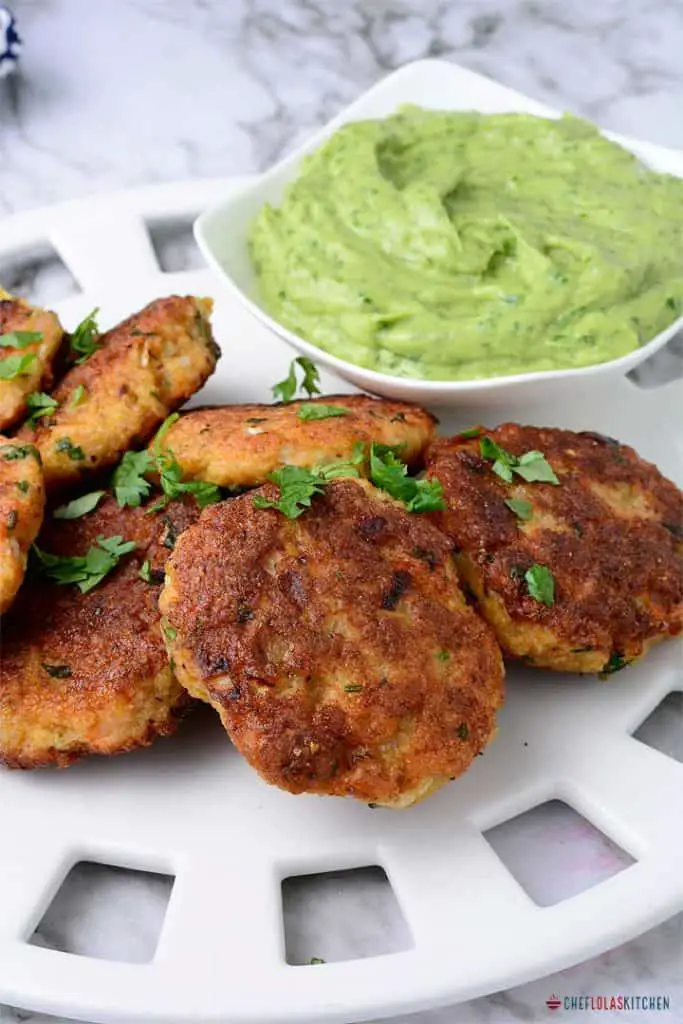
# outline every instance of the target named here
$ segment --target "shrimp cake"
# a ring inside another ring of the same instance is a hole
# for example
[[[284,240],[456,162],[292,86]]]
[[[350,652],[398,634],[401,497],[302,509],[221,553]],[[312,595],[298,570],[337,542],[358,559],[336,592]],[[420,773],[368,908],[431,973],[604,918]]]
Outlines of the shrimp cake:
[[[683,627],[683,496],[677,487],[630,448],[600,434],[506,424],[482,434],[516,457],[530,451],[542,451],[560,483],[527,482],[515,473],[512,483],[506,483],[481,456],[480,438],[437,439],[427,455],[428,473],[442,482],[449,509],[431,516],[455,543],[460,574],[474,596],[479,611],[493,627],[505,654],[528,663],[559,671],[611,674],[643,655],[654,643],[679,633]],[[526,576],[533,565],[548,567],[554,579],[554,600],[550,607],[531,596]],[[505,501],[528,503],[521,509],[529,518],[519,518]]]
[[[18,372],[9,379],[0,379],[0,431],[12,426],[25,414],[27,396],[35,391],[49,389],[53,379],[52,367],[63,337],[63,330],[55,313],[32,306],[0,289],[0,342],[4,341],[0,350],[0,366],[7,360],[4,368],[7,372],[13,364]],[[7,335],[19,334],[19,345],[7,344]],[[33,341],[26,337],[22,338],[22,334],[38,335]],[[20,361],[25,365],[21,370]]]
[[[6,612],[13,600],[23,580],[27,562],[28,552],[39,531],[43,517],[45,498],[42,470],[37,449],[30,445],[20,445],[0,435],[0,616]]]
[[[407,807],[465,771],[495,733],[495,715],[503,700],[503,669],[500,651],[488,626],[469,608],[460,591],[448,540],[420,515],[410,514],[391,497],[358,479],[336,479],[296,521],[254,505],[255,494],[275,499],[279,491],[272,485],[209,508],[181,538],[166,567],[166,582],[160,601],[168,650],[180,679],[191,694],[213,705],[237,748],[266,781],[290,792],[347,796],[392,807]]]
[[[48,520],[39,540],[41,549],[63,556],[83,555],[101,537],[121,536],[138,544],[134,552],[123,556],[117,567],[89,592],[82,595],[76,585],[57,585],[31,570],[9,614],[2,621],[2,657],[0,661],[0,761],[12,768],[63,767],[88,754],[118,754],[150,744],[157,737],[174,732],[188,699],[170,667],[161,636],[158,596],[163,576],[163,566],[177,535],[199,515],[194,501],[172,503],[162,512],[146,516],[144,508],[120,508],[112,497],[105,497],[93,513],[72,521]],[[149,562],[147,580],[139,575],[144,562]]]
[[[173,296],[154,302],[99,338],[97,350],[81,364],[72,366],[51,395],[59,403],[51,416],[43,417],[35,427],[24,426],[19,436],[36,444],[41,454],[48,493],[116,463],[126,450],[146,443],[168,414],[181,405],[204,384],[215,368],[219,350],[213,339],[209,322],[211,300]]]
[[[402,459],[415,466],[422,452],[434,436],[436,419],[419,406],[373,398],[363,395],[334,395],[311,400],[272,405],[244,405],[200,408],[182,415],[165,436],[162,447],[172,450],[187,479],[205,480],[226,488],[254,487],[264,483],[270,473],[286,464],[309,468],[328,462],[351,459],[358,441],[367,449],[371,441],[399,447]],[[345,414],[318,418],[308,418],[324,412],[323,405],[345,410]]]

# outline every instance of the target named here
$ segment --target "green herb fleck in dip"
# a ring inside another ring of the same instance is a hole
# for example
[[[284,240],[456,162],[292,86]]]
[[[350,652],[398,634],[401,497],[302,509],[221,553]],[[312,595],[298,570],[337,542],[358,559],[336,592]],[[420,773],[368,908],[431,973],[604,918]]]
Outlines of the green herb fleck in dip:
[[[630,153],[601,136],[593,126],[572,116],[552,121],[528,115],[431,111],[409,106],[387,119],[347,124],[309,158],[278,209],[265,205],[251,228],[251,251],[265,306],[278,321],[326,351],[364,367],[396,375],[430,379],[459,380],[591,365],[622,356],[655,336],[683,313],[683,271],[680,258],[683,232],[683,180],[649,171]]]

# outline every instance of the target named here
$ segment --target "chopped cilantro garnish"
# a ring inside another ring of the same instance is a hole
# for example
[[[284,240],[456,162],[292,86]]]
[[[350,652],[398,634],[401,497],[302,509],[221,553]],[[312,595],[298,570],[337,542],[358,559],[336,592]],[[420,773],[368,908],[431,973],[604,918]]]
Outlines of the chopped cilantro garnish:
[[[349,684],[344,686],[344,691],[348,693],[357,693],[362,691],[363,687],[361,684]]]
[[[360,473],[358,468],[365,460],[364,445],[357,441],[350,460],[330,463],[316,467],[311,470],[294,466],[285,466],[271,473],[268,479],[280,488],[279,500],[268,499],[261,495],[255,495],[254,504],[256,508],[275,508],[289,518],[295,519],[311,506],[314,497],[323,493],[325,485],[331,480],[342,477],[358,477]],[[398,459],[394,450],[386,446],[372,444],[370,456],[371,481],[403,502],[410,512],[425,512],[445,508],[441,485],[437,480],[417,480],[407,476],[407,466]]]
[[[468,727],[466,723],[461,723],[457,731],[458,736],[462,741],[466,741],[469,736],[469,731]]]
[[[55,519],[71,520],[79,518],[94,510],[106,492],[102,490],[91,492],[55,509],[53,515]]]
[[[275,508],[288,518],[295,519],[311,506],[313,497],[322,494],[325,487],[331,480],[346,477],[360,477],[358,466],[363,463],[365,456],[363,442],[357,442],[354,446],[351,458],[345,461],[339,461],[317,466],[310,470],[300,467],[287,465],[270,473],[268,479],[280,489],[280,498],[274,501],[257,494],[254,498],[254,507],[263,509],[268,508]]]
[[[457,435],[458,438],[465,439],[470,439],[479,438],[481,435],[481,429],[478,427],[474,427],[459,432]]]
[[[517,465],[513,465],[514,472],[528,482],[547,482],[558,486],[560,482],[554,471],[541,451],[529,451],[520,457]]]
[[[519,457],[512,454],[499,446],[492,438],[486,436],[480,439],[480,453],[483,459],[494,462],[491,469],[507,483],[512,483],[514,472],[528,482],[545,482],[557,485],[560,481],[541,451],[530,451]]]
[[[164,583],[165,574],[163,569],[152,569],[151,564],[149,560],[145,560],[142,565],[139,571],[139,577],[148,584],[158,585]]]
[[[106,538],[100,534],[97,538],[97,546],[91,546],[85,556],[60,556],[43,551],[34,543],[33,550],[40,563],[42,572],[51,580],[61,585],[76,584],[82,594],[90,591],[111,571],[116,567],[122,556],[134,550],[137,545],[132,541],[124,541],[120,535]]]
[[[83,384],[79,384],[74,390],[68,407],[72,408],[78,406],[82,402],[85,395],[85,388]]]
[[[533,514],[533,509],[532,504],[524,500],[510,499],[506,499],[505,504],[520,520],[529,520]]]
[[[5,461],[11,461],[22,460],[30,455],[39,459],[38,450],[32,445],[22,445],[24,446],[9,444],[0,449],[2,453],[1,458]]]
[[[12,331],[0,335],[0,347],[8,347],[18,349],[23,349],[31,345],[43,340],[43,335],[41,332],[29,331]]]
[[[447,650],[444,649],[437,651],[435,656],[437,660],[444,663],[450,660],[452,654]]]
[[[149,495],[152,485],[144,476],[154,465],[154,458],[146,451],[127,451],[112,476],[112,485],[117,502],[122,507],[139,507],[143,499]]]
[[[183,471],[170,448],[162,451],[161,442],[169,430],[179,417],[179,413],[174,413],[165,420],[154,439],[153,448],[157,470],[164,495],[160,502],[156,503],[150,511],[156,511],[164,507],[170,500],[178,498],[185,494],[193,495],[199,507],[203,508],[221,500],[221,495],[219,487],[211,483],[195,480],[183,481]]]
[[[26,424],[33,425],[42,417],[49,414],[57,408],[58,402],[49,395],[43,392],[33,392],[27,396],[26,402],[30,413]]]
[[[177,636],[177,630],[168,623],[164,621],[162,624],[162,630],[166,638],[170,641],[174,641]]]
[[[349,410],[343,407],[316,403],[303,403],[300,407],[296,417],[304,421],[313,420],[321,420],[334,417],[339,417],[349,415]]]
[[[291,466],[285,466],[270,474],[269,478],[280,490],[279,499],[275,500],[268,499],[261,495],[256,495],[253,500],[254,507],[261,509],[274,508],[290,519],[297,519],[306,509],[311,507],[313,497],[323,493],[325,485],[327,481],[316,472],[301,467]]]
[[[70,438],[66,436],[59,439],[55,446],[55,451],[65,453],[73,461],[81,461],[85,459],[85,455],[82,448],[79,446],[74,445]]]
[[[0,380],[12,380],[26,373],[27,370],[36,359],[36,355],[33,352],[22,356],[17,354],[8,356],[0,360]]]
[[[20,491],[20,492],[24,494],[28,493],[30,486],[29,482],[25,480],[20,480],[16,482],[16,486]]]
[[[550,607],[554,604],[555,590],[555,581],[553,575],[546,566],[538,564],[534,564],[525,572],[524,577],[530,596],[540,603]]]
[[[56,664],[54,665],[46,663],[41,663],[42,668],[53,678],[62,679],[70,677],[72,674],[72,670],[68,665],[62,664]]]
[[[313,362],[306,357],[300,356],[291,361],[287,377],[272,387],[273,398],[282,402],[290,402],[298,390],[305,391],[309,398],[316,394],[320,394],[319,381],[319,373]],[[297,366],[304,372],[300,385],[297,381]]]
[[[408,511],[417,513],[446,509],[442,486],[438,480],[420,480],[407,476],[408,466],[397,457],[395,450],[386,446],[372,443],[370,455],[370,477],[374,485],[385,490],[391,495],[404,503]]]
[[[309,961],[310,966],[311,965],[315,965],[324,964],[327,962],[322,958],[316,957],[312,957]],[[370,806],[372,805],[367,805]]]
[[[610,656],[607,662],[603,667],[600,673],[601,679],[624,669],[629,663],[621,652],[617,651],[613,651]]]
[[[99,331],[96,318],[100,308],[95,308],[77,326],[71,336],[70,341],[71,350],[79,357],[75,361],[77,365],[86,361],[99,347]]]

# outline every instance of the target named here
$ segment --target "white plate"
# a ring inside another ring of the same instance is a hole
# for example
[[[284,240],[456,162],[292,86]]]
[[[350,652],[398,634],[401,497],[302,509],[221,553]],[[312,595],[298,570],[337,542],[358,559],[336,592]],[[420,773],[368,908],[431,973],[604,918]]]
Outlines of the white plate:
[[[519,112],[558,118],[558,112],[474,72],[445,61],[426,60],[407,65],[375,85],[292,154],[263,175],[203,212],[195,227],[197,240],[206,258],[238,300],[264,324],[296,349],[359,387],[381,395],[454,408],[500,408],[514,402],[518,407],[552,391],[562,398],[577,394],[593,377],[621,377],[661,348],[683,325],[683,316],[640,348],[617,359],[587,367],[520,374],[481,380],[441,382],[397,377],[362,368],[330,354],[291,331],[271,317],[261,303],[259,289],[248,250],[248,234],[254,218],[265,202],[278,206],[287,185],[298,176],[303,158],[346,122],[386,116],[405,103],[450,110],[475,110],[485,113]],[[632,151],[653,168],[683,177],[683,154],[607,132],[603,134]]]
[[[355,1021],[456,1002],[556,971],[625,941],[683,908],[682,844],[683,766],[629,736],[668,692],[683,688],[680,644],[670,643],[607,683],[511,672],[499,737],[466,775],[414,809],[405,812],[373,811],[353,801],[291,796],[263,784],[227,743],[218,727],[205,734],[191,728],[136,755],[86,761],[64,772],[0,773],[3,841],[0,845],[0,1002],[97,1022],[276,1024]],[[226,182],[154,188],[17,217],[2,226],[0,261],[55,246],[85,291],[58,307],[68,327],[97,304],[107,325],[154,297],[174,291],[216,295],[215,325],[225,356],[199,401],[268,400],[270,383],[283,376],[291,355],[288,347],[221,289],[210,271],[160,274],[147,236],[146,223],[193,214],[231,186]],[[148,965],[90,959],[33,946],[26,942],[72,864],[84,859],[176,875],[156,955]],[[312,967],[286,965],[280,890],[284,876],[364,866],[384,866],[415,943],[407,952]],[[482,836],[483,831],[553,797],[563,799],[632,855],[637,863],[597,886],[551,907],[539,907],[524,893]],[[527,421],[597,429],[623,438],[683,483],[683,440],[679,431],[683,382],[646,392],[618,379],[609,390],[595,388],[562,405],[550,397],[527,407]],[[467,425],[465,417],[443,422],[446,429]],[[338,391],[339,380],[326,376],[324,387]]]

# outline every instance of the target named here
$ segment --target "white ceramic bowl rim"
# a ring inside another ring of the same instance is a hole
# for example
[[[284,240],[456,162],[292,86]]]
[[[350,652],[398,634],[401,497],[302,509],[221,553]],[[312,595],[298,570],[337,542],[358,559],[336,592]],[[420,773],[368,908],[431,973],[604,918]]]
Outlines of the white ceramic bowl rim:
[[[472,85],[473,101],[469,109],[477,109],[476,86],[497,93],[503,109],[533,112],[539,116],[560,117],[559,112],[476,73],[445,61],[423,60],[408,64],[378,83],[324,126],[302,145],[259,177],[246,183],[243,188],[201,214],[195,223],[196,240],[205,258],[253,315],[297,350],[344,376],[356,380],[362,375],[363,386],[372,391],[375,384],[378,392],[388,394],[388,387],[395,387],[404,392],[413,385],[426,395],[453,394],[507,388],[521,384],[592,377],[605,373],[625,374],[658,351],[683,327],[683,315],[646,343],[619,357],[581,367],[561,368],[463,380],[431,379],[382,373],[336,356],[292,331],[276,320],[240,286],[217,254],[209,237],[211,225],[220,214],[239,208],[242,202],[264,194],[265,190],[288,172],[283,187],[295,177],[303,157],[318,149],[342,124],[372,116],[387,116],[367,113],[366,107],[370,99],[382,93],[395,96],[393,108],[410,99],[410,84],[423,74],[452,74],[454,87],[462,86],[464,81]],[[683,153],[606,131],[604,136],[628,149],[653,168],[683,177]]]

